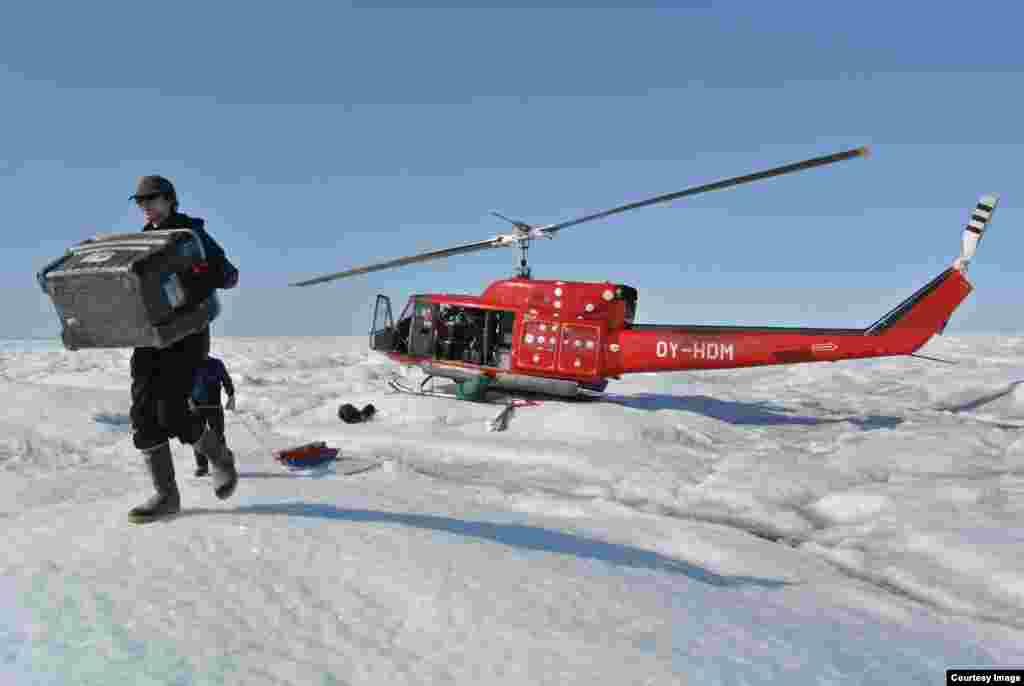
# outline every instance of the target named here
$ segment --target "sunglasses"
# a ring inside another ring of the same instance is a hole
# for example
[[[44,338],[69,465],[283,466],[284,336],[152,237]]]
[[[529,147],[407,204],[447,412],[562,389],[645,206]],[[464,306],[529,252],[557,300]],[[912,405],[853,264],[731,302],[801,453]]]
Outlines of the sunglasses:
[[[152,201],[162,196],[162,193],[153,194],[138,196],[135,197],[135,202],[137,206],[142,207],[149,204]]]

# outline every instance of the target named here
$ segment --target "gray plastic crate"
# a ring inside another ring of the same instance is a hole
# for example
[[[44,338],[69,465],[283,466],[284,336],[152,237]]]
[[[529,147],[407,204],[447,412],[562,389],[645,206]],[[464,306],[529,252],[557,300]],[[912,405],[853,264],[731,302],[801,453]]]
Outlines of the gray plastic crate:
[[[62,339],[66,349],[142,347],[162,348],[204,328],[218,316],[220,308],[215,291],[191,292],[177,274],[204,257],[202,242],[188,228],[109,235],[79,244],[41,270],[37,276],[41,288],[50,296],[62,324]]]

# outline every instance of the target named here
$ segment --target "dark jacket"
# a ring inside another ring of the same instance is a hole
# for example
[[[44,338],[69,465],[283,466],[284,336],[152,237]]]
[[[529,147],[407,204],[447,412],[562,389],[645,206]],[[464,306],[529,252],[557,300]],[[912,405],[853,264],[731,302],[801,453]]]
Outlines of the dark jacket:
[[[191,229],[199,238],[203,245],[207,266],[205,271],[196,271],[189,277],[193,282],[201,284],[211,290],[216,288],[225,289],[233,288],[237,285],[239,276],[238,270],[226,257],[225,251],[209,234],[205,229],[204,219],[190,217],[184,214],[175,212],[157,228],[149,224],[143,227],[142,231],[161,230],[180,228]]]
[[[137,448],[146,451],[175,436],[185,443],[193,444],[202,434],[206,422],[188,412],[187,399],[192,391],[196,369],[204,364],[210,345],[210,330],[209,325],[163,349],[145,347],[135,348],[131,359],[132,393],[131,417],[133,429],[133,440]],[[160,227],[144,226],[143,231],[188,228],[195,232],[203,246],[206,259],[198,269],[194,267],[178,273],[187,291],[197,293],[202,298],[212,298],[211,319],[220,311],[214,289],[236,287],[238,280],[238,271],[227,259],[223,250],[205,230],[202,220],[175,212]]]
[[[193,379],[193,386],[191,396],[196,405],[220,405],[221,399],[221,388],[222,384],[228,396],[234,396],[235,390],[232,380],[225,366],[221,360],[211,356],[206,359],[196,370]]]

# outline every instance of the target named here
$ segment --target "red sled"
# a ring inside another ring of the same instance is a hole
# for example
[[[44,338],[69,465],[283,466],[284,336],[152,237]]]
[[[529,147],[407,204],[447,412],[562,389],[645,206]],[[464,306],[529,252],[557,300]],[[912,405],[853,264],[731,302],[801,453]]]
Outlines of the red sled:
[[[318,441],[274,452],[274,458],[284,466],[294,468],[317,466],[336,459],[339,452],[338,448],[329,448],[324,441]]]

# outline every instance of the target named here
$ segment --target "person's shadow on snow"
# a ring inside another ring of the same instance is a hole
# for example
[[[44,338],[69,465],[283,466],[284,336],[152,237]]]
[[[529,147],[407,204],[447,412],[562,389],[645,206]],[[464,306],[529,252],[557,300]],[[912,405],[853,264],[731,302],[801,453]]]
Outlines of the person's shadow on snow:
[[[241,506],[233,509],[213,509],[195,508],[183,509],[178,516],[201,515],[258,515],[314,518],[350,522],[392,524],[493,541],[505,545],[528,550],[574,556],[603,562],[619,566],[654,570],[683,575],[700,582],[719,587],[737,587],[750,586],[771,589],[776,589],[793,584],[785,580],[740,576],[723,576],[688,563],[635,547],[596,540],[573,534],[527,525],[463,520],[433,515],[339,508],[331,505],[295,502],[291,503]]]
[[[100,425],[100,428],[106,431],[128,433],[131,431],[131,420],[128,414],[118,413],[100,412],[94,414],[92,418],[94,422]]]
[[[866,430],[893,428],[905,421],[900,417],[880,415],[841,417],[818,417],[795,414],[784,406],[766,401],[747,402],[727,401],[704,395],[679,396],[649,393],[631,395],[608,394],[604,397],[606,401],[629,408],[649,411],[672,410],[691,412],[736,425],[754,425],[765,426],[794,425],[815,426],[847,422]]]

